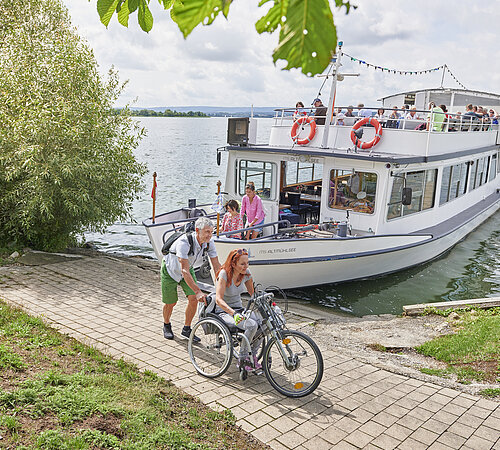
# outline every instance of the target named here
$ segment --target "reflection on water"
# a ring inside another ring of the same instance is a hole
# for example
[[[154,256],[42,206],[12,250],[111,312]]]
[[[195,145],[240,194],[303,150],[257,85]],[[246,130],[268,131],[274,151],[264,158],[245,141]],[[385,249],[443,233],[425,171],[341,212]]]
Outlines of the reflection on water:
[[[147,163],[150,173],[145,176],[146,190],[133,206],[133,223],[119,223],[111,226],[105,234],[88,233],[85,237],[104,251],[146,256],[153,258],[154,254],[141,222],[152,214],[151,194],[152,172],[158,172],[157,211],[162,212],[187,205],[188,198],[197,198],[200,203],[212,203],[215,197],[216,181],[225,179],[226,155],[224,151],[221,166],[216,165],[216,148],[224,144],[226,140],[226,118],[141,118],[141,124],[148,129],[148,134],[136,151],[138,160]],[[392,313],[401,314],[403,305],[441,301],[500,296],[500,213],[498,213],[441,258],[421,266],[375,279],[292,290],[292,295],[306,299],[329,308],[337,309],[357,315]],[[265,142],[268,137],[272,119],[258,119],[258,142]]]

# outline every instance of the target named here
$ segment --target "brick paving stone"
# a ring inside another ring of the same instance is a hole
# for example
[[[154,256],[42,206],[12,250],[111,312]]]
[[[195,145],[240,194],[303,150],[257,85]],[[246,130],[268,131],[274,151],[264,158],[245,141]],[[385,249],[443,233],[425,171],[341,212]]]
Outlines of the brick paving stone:
[[[236,425],[240,426],[244,431],[254,434],[255,433],[252,433],[255,429],[256,428],[253,424],[249,423],[246,419],[243,419],[236,422]]]
[[[401,441],[404,441],[412,432],[413,431],[403,426],[396,423],[396,424],[391,425],[384,433],[397,439]]]
[[[268,423],[282,433],[285,433],[297,427],[297,423],[296,423],[288,417],[286,416],[279,417],[281,418],[268,420]]]
[[[436,441],[440,434],[431,431],[423,428],[419,428],[410,435],[410,438],[420,442],[429,446],[435,441]]]
[[[480,426],[484,421],[484,420],[476,416],[469,414],[468,411],[459,417],[458,417],[456,421],[458,423],[462,423],[476,428]]]
[[[345,431],[340,429],[335,425],[334,425],[327,428],[318,434],[317,436],[331,444],[335,444],[339,442],[345,438],[349,433]]]
[[[296,432],[303,436],[307,439],[310,439],[320,434],[323,430],[323,429],[318,426],[313,423],[315,422],[308,422],[297,426],[295,429]]]
[[[359,428],[359,430],[372,436],[372,437],[376,437],[383,433],[383,432],[388,428],[373,421],[372,421],[366,423]]]
[[[441,411],[436,412],[432,417],[434,419],[447,424],[450,425],[454,423],[457,419],[458,417],[454,415],[447,412],[441,410]]]
[[[384,411],[382,411],[374,416],[372,420],[386,427],[389,427],[397,421],[399,419]]]
[[[330,448],[333,450],[355,450],[359,448],[359,447],[352,445],[349,443],[345,441],[342,441],[332,447]]]
[[[254,436],[261,441],[265,443],[267,443],[271,441],[282,434],[282,433],[274,428],[268,424],[267,424],[263,426],[254,431],[252,434]]]
[[[425,421],[432,417],[435,414],[425,409],[418,407],[416,407],[408,412],[408,415],[412,416]]]
[[[441,443],[437,441],[436,441],[427,449],[430,450],[455,450],[453,448]]]
[[[483,422],[484,425],[497,430],[500,430],[500,417],[498,418],[493,416],[493,414]]]
[[[245,418],[245,420],[252,424],[257,428],[259,428],[267,424],[271,423],[272,419],[271,417],[261,411],[258,411],[252,414],[251,414]],[[283,430],[279,430],[280,432],[284,432]],[[240,405],[241,408],[244,405]]]
[[[474,435],[473,435],[466,441],[464,445],[469,447],[475,450],[490,450],[492,447],[494,443],[481,437]]]
[[[361,448],[365,447],[369,442],[373,440],[375,436],[369,434],[365,432],[360,429],[358,429],[348,435],[344,440],[353,445],[356,447]]]
[[[478,417],[482,419],[486,419],[490,414],[492,410],[485,409],[475,405],[470,408],[469,408],[467,412],[472,415]]]
[[[415,430],[419,428],[425,421],[422,419],[417,418],[413,416],[407,415],[397,420],[399,421],[395,422],[406,427],[412,430]]]
[[[449,427],[448,431],[464,438],[467,439],[473,434],[476,429],[475,427],[471,427],[462,423],[455,423]]]
[[[318,436],[315,437],[305,442],[302,445],[309,450],[331,450],[331,445],[332,444]]]
[[[481,398],[480,400],[475,403],[475,406],[482,407],[480,408],[486,409],[492,411],[499,407],[499,404],[496,402],[486,399]]]
[[[362,424],[367,422],[367,421],[371,420],[374,415],[374,414],[371,413],[361,408],[357,408],[357,409],[351,412],[350,414],[350,418],[351,418]]]
[[[287,450],[290,449],[275,439],[268,443],[268,445],[274,450]]]
[[[437,441],[444,444],[457,449],[465,443],[466,439],[456,434],[446,431],[437,439]]]
[[[466,408],[470,408],[475,402],[476,401],[467,397],[462,393],[461,394],[451,401],[450,404],[455,405],[461,406]]]
[[[441,410],[442,411],[459,416],[464,413],[467,409],[467,408],[457,405],[451,403],[446,404]]]
[[[284,445],[288,448],[293,449],[300,445],[307,440],[305,438],[293,430],[290,431],[276,438],[277,441]]]
[[[499,438],[500,440],[500,429],[493,429],[489,427],[488,427],[483,424],[478,428],[474,431],[474,435],[490,441],[494,444]]]
[[[411,438],[407,438],[406,440],[401,443],[398,447],[398,449],[405,450],[426,450],[427,448],[428,447],[424,444]]]
[[[370,442],[375,446],[385,450],[391,450],[397,447],[401,442],[400,440],[393,437],[385,433],[384,433],[379,436]]]
[[[438,393],[442,395],[449,396],[447,397],[453,398],[457,397],[460,393],[458,391],[448,388],[444,388],[438,391]]]
[[[398,418],[401,418],[405,416],[409,411],[409,410],[396,404],[394,404],[384,409],[386,410],[384,411]]]
[[[349,417],[344,417],[335,423],[335,427],[347,433],[350,433],[361,426],[362,425],[358,422]]]

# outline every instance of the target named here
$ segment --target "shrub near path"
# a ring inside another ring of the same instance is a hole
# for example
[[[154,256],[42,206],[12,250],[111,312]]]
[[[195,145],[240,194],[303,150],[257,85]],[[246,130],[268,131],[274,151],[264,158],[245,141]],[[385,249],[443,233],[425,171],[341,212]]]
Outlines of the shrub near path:
[[[151,372],[142,373],[134,366],[121,360],[115,360],[48,327],[43,322],[7,305],[0,301],[0,424],[0,448],[81,449],[107,448],[128,449],[172,448],[200,449],[217,448],[265,448],[257,440],[234,425],[235,419],[230,411],[215,412]]]

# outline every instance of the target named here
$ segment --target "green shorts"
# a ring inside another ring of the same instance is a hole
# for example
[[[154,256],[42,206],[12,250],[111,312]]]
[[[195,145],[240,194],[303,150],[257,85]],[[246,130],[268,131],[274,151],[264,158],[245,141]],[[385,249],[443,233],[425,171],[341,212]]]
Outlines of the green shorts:
[[[178,300],[177,285],[181,286],[186,296],[195,295],[195,292],[191,289],[183,278],[182,278],[180,282],[177,282],[169,275],[164,261],[162,261],[161,274],[162,302],[166,304],[175,304]],[[190,268],[190,272],[193,279],[195,283],[198,282],[193,268]]]

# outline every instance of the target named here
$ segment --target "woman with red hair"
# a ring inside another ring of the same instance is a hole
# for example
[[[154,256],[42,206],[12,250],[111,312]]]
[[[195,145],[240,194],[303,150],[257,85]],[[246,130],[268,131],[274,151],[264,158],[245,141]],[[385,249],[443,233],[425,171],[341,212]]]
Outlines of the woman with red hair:
[[[239,314],[244,310],[241,298],[242,293],[247,292],[252,296],[254,292],[253,280],[249,268],[248,252],[244,249],[237,249],[231,251],[217,274],[216,289],[216,302],[217,306],[215,311],[228,326],[237,327],[243,331],[250,344],[257,332],[260,320],[253,311],[249,317],[245,318]],[[239,365],[244,364],[245,370],[260,369],[261,365],[257,361],[256,354],[260,341],[252,344],[253,364],[249,361],[249,347],[244,339],[241,344],[240,357]]]

